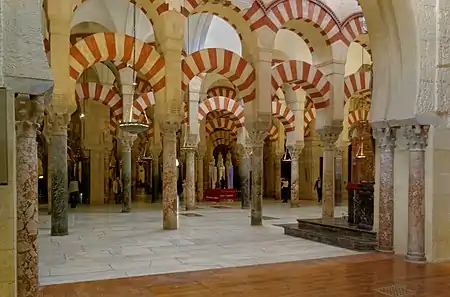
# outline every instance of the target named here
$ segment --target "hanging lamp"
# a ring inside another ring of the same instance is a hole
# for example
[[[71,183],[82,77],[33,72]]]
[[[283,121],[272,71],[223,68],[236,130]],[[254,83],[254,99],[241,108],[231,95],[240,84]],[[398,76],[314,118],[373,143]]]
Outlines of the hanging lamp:
[[[138,134],[146,131],[149,129],[149,125],[147,115],[145,110],[143,111],[145,119],[145,122],[132,121],[133,109],[133,105],[131,103],[129,113],[129,120],[119,123],[119,127],[124,131],[133,134]],[[134,6],[133,13],[133,65],[137,64],[136,63],[136,9]],[[138,95],[137,90],[138,85],[136,81],[136,71],[133,71],[133,102]]]

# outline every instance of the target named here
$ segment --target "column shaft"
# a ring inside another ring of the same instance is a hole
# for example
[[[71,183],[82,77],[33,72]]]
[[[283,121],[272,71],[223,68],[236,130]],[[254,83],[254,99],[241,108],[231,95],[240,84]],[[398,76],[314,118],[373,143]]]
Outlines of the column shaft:
[[[375,130],[376,136],[380,150],[380,181],[379,185],[380,189],[379,197],[379,216],[378,239],[378,250],[384,252],[393,252],[394,213],[394,203],[393,199],[394,193],[394,160],[395,138],[395,130],[388,128],[384,128]]]
[[[262,225],[262,207],[263,199],[262,195],[263,189],[263,150],[264,140],[267,135],[266,131],[255,130],[250,133],[250,138],[252,145],[252,157],[251,162],[252,174],[251,197],[251,222],[250,222],[252,226],[258,226]]]
[[[406,260],[417,262],[426,262],[425,251],[425,149],[427,144],[428,130],[428,126],[412,126],[405,129],[405,135],[407,139],[410,153],[409,160],[409,165],[408,218],[408,242]]]
[[[162,125],[163,131],[163,229],[168,230],[174,230],[178,229],[178,211],[179,205],[177,191],[177,173],[176,160],[177,156],[176,151],[177,140],[176,137],[177,125],[173,124]]]
[[[250,180],[251,158],[251,147],[243,147],[241,150],[241,160],[239,168],[239,172],[241,185],[241,205],[242,209],[248,209],[250,205]]]
[[[52,214],[51,219],[51,236],[61,236],[68,235],[68,177],[67,154],[67,127],[70,118],[68,114],[54,114],[52,117],[52,154],[52,205],[51,210]]]
[[[204,198],[204,186],[203,188],[204,183],[203,179],[204,171],[203,173],[204,165],[203,161],[204,157],[204,153],[199,153],[197,157],[197,199],[199,202],[203,202]]]
[[[38,271],[38,251],[37,246],[38,224],[38,203],[37,148],[36,133],[38,124],[37,120],[43,115],[43,102],[33,101],[29,100],[27,96],[19,96],[16,100],[16,104],[17,114],[16,118],[17,138],[16,146],[17,152],[16,158],[17,220],[17,271],[18,293],[18,297],[37,297],[39,288]],[[33,110],[33,104],[39,114],[28,114],[28,110]],[[42,106],[38,106],[40,102]]]
[[[283,154],[276,154],[274,162],[274,172],[275,170],[274,179],[274,186],[275,192],[274,190],[275,199],[277,200],[281,200],[281,159]]]
[[[160,187],[159,189],[160,181],[160,177],[159,158],[159,150],[157,153],[153,153],[152,166],[152,173],[153,175],[152,180],[153,184],[152,189],[152,202],[154,202],[158,200],[160,196]]]
[[[131,150],[131,146],[124,145],[122,148],[121,156],[123,164],[122,173],[123,171],[122,182],[123,191],[122,208],[121,212],[126,213],[131,212],[131,200],[132,196],[131,179],[132,169],[131,162],[132,164]]]
[[[186,180],[185,187],[186,193],[185,200],[186,210],[193,210],[196,208],[195,189],[195,150],[192,148],[190,148],[186,150]]]

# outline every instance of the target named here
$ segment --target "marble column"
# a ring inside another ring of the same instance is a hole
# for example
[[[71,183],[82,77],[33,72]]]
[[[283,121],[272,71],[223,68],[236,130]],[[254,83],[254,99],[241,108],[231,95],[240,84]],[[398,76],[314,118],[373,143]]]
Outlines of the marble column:
[[[378,246],[377,249],[382,252],[393,252],[394,230],[394,167],[395,135],[395,129],[389,128],[381,128],[374,130],[374,135],[377,140],[380,151],[380,159],[379,206]]]
[[[16,163],[17,227],[17,269],[18,297],[37,297],[39,288],[38,273],[38,258],[37,239],[39,222],[38,221],[38,174],[37,143],[36,139],[38,127],[43,118],[44,112],[44,105],[42,100],[30,100],[28,95],[19,95],[16,99]]]
[[[406,260],[416,262],[426,262],[425,251],[425,151],[427,144],[428,132],[429,126],[410,126],[405,128],[405,137],[407,141],[407,145],[409,150],[409,164],[408,217],[408,236]]]
[[[203,170],[204,168],[204,164],[203,162],[205,153],[204,148],[199,148],[197,158],[197,201],[202,202],[203,202],[204,198],[204,182],[203,178],[204,174]]]
[[[329,219],[334,217],[334,208],[335,204],[334,197],[334,183],[335,175],[334,177],[335,153],[335,144],[338,138],[341,131],[341,127],[332,127],[328,126],[318,132],[320,135],[323,142],[324,149],[323,150],[323,172],[322,189],[323,193],[322,204],[322,219]]]
[[[104,195],[106,200],[106,204],[110,202],[111,194],[110,196],[109,177],[109,149],[106,149],[104,152],[104,170],[103,174],[104,178]]]
[[[263,199],[262,195],[263,191],[263,151],[264,141],[267,135],[267,131],[261,130],[254,130],[249,133],[249,138],[251,143],[252,151],[251,165],[252,171],[251,199],[251,218],[250,222],[252,226],[258,226],[262,225],[262,207]]]
[[[248,209],[250,206],[250,178],[251,162],[252,148],[244,145],[240,149],[241,160],[239,168],[240,181],[241,185],[241,209]]]
[[[276,159],[275,153],[276,147],[274,143],[269,143],[268,151],[267,149],[268,155],[267,162],[264,169],[265,170],[267,174],[266,187],[267,187],[266,192],[266,197],[269,198],[273,199],[275,196],[275,186],[274,188],[275,181],[274,177],[275,177],[274,171],[275,163],[275,157]]]
[[[296,144],[292,145],[288,145],[288,149],[291,157],[291,208],[297,208],[300,206],[299,195],[299,158],[302,150],[304,146],[303,144]]]
[[[274,165],[274,170],[275,172],[274,177],[274,181],[275,199],[277,200],[281,200],[281,160],[283,157],[284,153],[282,152],[278,152],[275,154]]]
[[[195,148],[184,148],[183,150],[185,151],[186,157],[185,163],[186,165],[185,191],[185,202],[186,210],[196,210],[195,187]]]
[[[152,189],[152,202],[156,202],[160,198],[160,194],[161,190],[159,186],[160,186],[160,174],[159,159],[161,151],[161,147],[156,147],[158,148],[153,148],[152,155],[152,176],[153,174],[152,180],[153,184]]]
[[[336,147],[335,152],[335,169],[334,173],[335,187],[335,196],[334,194],[335,203],[341,204],[342,202],[342,166],[343,152],[343,148],[341,147]]]
[[[163,229],[168,230],[176,230],[179,226],[179,219],[178,215],[179,205],[177,191],[177,169],[176,165],[177,151],[177,138],[176,134],[178,130],[178,124],[172,123],[163,123],[161,126],[163,134],[163,179],[162,177],[163,185]]]
[[[122,208],[121,213],[127,213],[131,212],[132,188],[131,180],[132,176],[132,149],[133,143],[137,136],[131,135],[125,132],[124,131],[124,135],[120,138],[121,148],[121,155],[123,167],[122,168]]]
[[[52,176],[52,183],[51,232],[51,236],[61,236],[68,235],[68,177],[67,154],[67,127],[71,117],[67,114],[54,114],[51,116],[52,130],[52,153],[52,164],[51,168]]]

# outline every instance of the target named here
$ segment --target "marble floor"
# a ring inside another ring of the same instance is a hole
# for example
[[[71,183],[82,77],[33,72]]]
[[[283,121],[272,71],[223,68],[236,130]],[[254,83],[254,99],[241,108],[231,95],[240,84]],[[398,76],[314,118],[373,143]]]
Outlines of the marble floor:
[[[304,205],[300,208],[292,209],[287,204],[273,203],[265,203],[263,212],[266,217],[263,227],[249,227],[249,211],[240,209],[236,204],[217,209],[210,204],[200,205],[199,209],[193,212],[180,212],[180,230],[162,231],[162,213],[159,205],[134,205],[133,213],[121,214],[118,206],[81,207],[69,213],[69,235],[62,237],[50,237],[50,217],[44,213],[40,215],[39,258],[40,281],[42,285],[117,278],[168,273],[254,265],[351,255],[358,254],[355,252],[284,235],[283,229],[272,224],[295,222],[296,218],[311,218],[320,217],[321,209],[316,205]],[[345,208],[337,207],[336,216],[342,216]],[[184,216],[185,213],[194,213],[201,216]]]

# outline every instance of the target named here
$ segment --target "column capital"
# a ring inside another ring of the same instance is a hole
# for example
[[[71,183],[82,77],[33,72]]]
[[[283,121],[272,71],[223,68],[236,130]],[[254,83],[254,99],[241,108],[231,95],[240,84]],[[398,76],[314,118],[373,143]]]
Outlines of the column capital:
[[[239,149],[239,152],[240,156],[244,159],[250,159],[252,154],[252,147],[245,145],[241,145]]]
[[[119,138],[122,147],[122,151],[129,152],[131,152],[132,146],[133,148],[133,144],[137,137],[137,135],[135,135],[128,133],[124,132]]]
[[[163,134],[168,133],[177,133],[180,128],[180,123],[176,122],[168,121],[161,121],[160,123],[160,127],[162,131]]]
[[[295,161],[297,161],[298,160],[301,153],[304,147],[304,143],[297,143],[295,144],[291,144],[287,146],[288,149],[292,160]]]
[[[247,142],[252,148],[256,148],[263,147],[264,143],[265,140],[268,134],[268,131],[264,130],[255,130],[257,129],[249,131],[248,132],[248,137]]]
[[[198,145],[197,153],[199,158],[204,158],[206,151],[206,147],[203,145]]]
[[[339,136],[342,131],[342,127],[332,126],[325,126],[324,128],[317,131],[320,136],[324,146],[325,151],[326,150],[330,150],[335,149],[335,144]]]
[[[43,98],[41,97],[34,96],[34,98],[26,94],[20,94],[15,98],[16,120],[16,126],[17,136],[30,137],[36,137],[37,130],[40,126],[43,121],[44,113],[44,105]]]
[[[67,113],[51,113],[49,117],[49,122],[51,126],[52,135],[56,136],[67,135],[67,129],[70,122],[70,115]]]
[[[405,139],[406,137],[408,150],[410,151],[424,151],[427,145],[429,126],[413,125],[414,126],[409,126],[405,127],[404,134]]]
[[[396,142],[395,144],[396,138],[396,128],[393,128],[390,127],[386,128],[378,128],[373,130],[373,136],[377,141],[377,146],[383,150],[387,150],[387,149],[391,150],[395,148]]]

